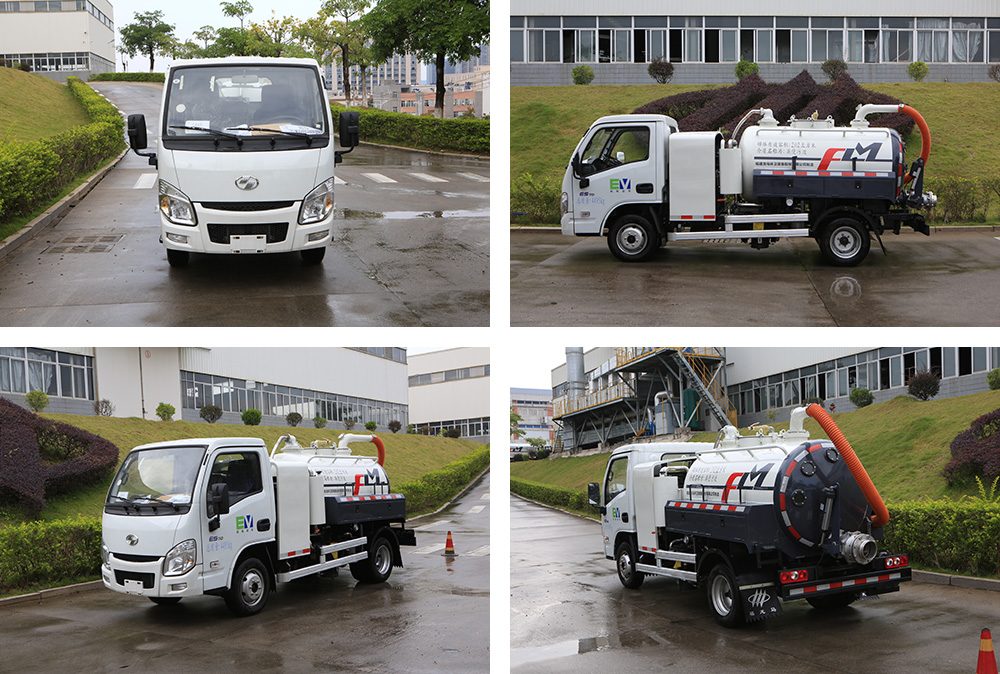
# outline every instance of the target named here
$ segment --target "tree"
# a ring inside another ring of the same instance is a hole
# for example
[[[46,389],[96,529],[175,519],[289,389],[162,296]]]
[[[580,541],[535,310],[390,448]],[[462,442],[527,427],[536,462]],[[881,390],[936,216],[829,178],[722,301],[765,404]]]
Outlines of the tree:
[[[843,59],[832,58],[823,62],[821,66],[822,71],[826,74],[830,82],[834,82],[842,74],[848,71],[848,65]]]
[[[342,421],[346,430],[351,430],[356,423],[355,419],[351,418],[346,418]]]
[[[286,423],[291,427],[295,427],[301,422],[303,418],[301,414],[297,412],[291,412],[286,415]]]
[[[371,43],[374,57],[381,62],[396,54],[415,53],[421,61],[434,62],[436,71],[435,116],[443,116],[445,91],[444,72],[446,58],[458,63],[476,56],[484,44],[488,43],[490,34],[488,0],[452,0],[448,3],[437,0],[379,0],[378,4],[363,18]]]
[[[394,420],[389,421],[387,427],[392,433],[396,433],[400,430],[402,425],[400,421],[394,419]]]
[[[523,421],[522,417],[514,411],[513,407],[511,407],[510,414],[510,436],[516,440],[521,438],[520,437],[526,434],[526,431],[522,431],[519,427],[519,422]]]
[[[94,410],[96,415],[109,417],[114,416],[115,406],[109,399],[104,398],[94,402]]]
[[[314,426],[318,429],[323,428],[327,425],[328,421],[323,417],[317,414],[313,419]]]
[[[296,34],[299,23],[294,17],[285,17],[278,19],[272,9],[272,17],[260,24],[251,23],[248,31],[255,48],[256,55],[274,57],[289,56],[289,51],[302,53],[301,48],[294,44],[292,40]]]
[[[159,10],[149,12],[135,12],[134,17],[135,21],[120,28],[121,44],[120,51],[127,54],[131,57],[135,57],[137,53],[148,55],[150,60],[150,73],[154,68],[154,58],[156,54],[164,55],[168,53],[174,43],[173,31],[174,26],[163,21],[163,12]]]
[[[369,0],[326,0],[323,4],[319,14],[328,31],[327,37],[332,45],[339,49],[341,60],[341,67],[344,84],[345,96],[349,105],[351,98],[350,72],[352,49],[357,45],[364,43],[364,26],[361,21],[361,17],[368,8],[370,4]]]
[[[213,42],[216,38],[217,34],[216,29],[209,25],[205,25],[193,33],[193,37],[203,42],[203,48],[208,48],[210,42]]]
[[[850,392],[849,397],[850,401],[858,408],[862,408],[872,404],[874,401],[874,397],[870,390],[866,388],[853,388]]]
[[[200,410],[200,417],[208,423],[214,423],[222,417],[223,411],[218,405],[205,405]]]
[[[36,413],[39,413],[45,409],[49,404],[50,400],[46,393],[42,391],[29,391],[25,397],[25,402],[32,411]]]
[[[369,432],[373,432],[376,431],[377,427],[377,423],[374,421],[370,421],[365,423],[365,427]]]
[[[923,61],[917,61],[910,63],[907,67],[907,74],[916,82],[922,81],[929,73],[929,67]]]
[[[648,73],[657,83],[664,84],[669,83],[674,74],[674,64],[661,57],[657,57],[652,60],[647,68]]]
[[[575,85],[588,85],[594,80],[594,73],[592,68],[584,63],[573,68],[571,73],[573,81]]]
[[[735,75],[739,81],[751,74],[759,74],[759,66],[754,62],[746,60],[741,60],[736,65],[734,69]]]
[[[240,22],[240,30],[245,30],[244,23],[244,18],[254,11],[251,3],[247,0],[238,0],[235,2],[221,2],[220,4],[224,15],[234,18],[238,18]]]
[[[940,389],[940,378],[936,375],[928,370],[922,370],[914,374],[909,380],[907,384],[908,388],[908,393],[921,401],[925,401],[937,395]]]
[[[173,416],[176,411],[175,407],[167,403],[160,402],[154,413],[163,421],[171,421]]]
[[[335,42],[335,34],[332,24],[328,24],[328,18],[321,14],[306,20],[298,24],[295,33],[297,39],[308,55],[322,65],[333,65],[340,49]]]
[[[260,425],[262,418],[262,413],[260,410],[251,408],[242,412],[241,417],[242,420],[245,425],[252,426]]]

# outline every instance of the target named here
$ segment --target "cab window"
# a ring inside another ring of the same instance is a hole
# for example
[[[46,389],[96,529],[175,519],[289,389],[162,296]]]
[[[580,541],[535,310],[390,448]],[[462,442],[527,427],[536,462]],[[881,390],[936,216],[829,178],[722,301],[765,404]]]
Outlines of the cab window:
[[[605,482],[605,486],[604,503],[607,504],[618,495],[627,489],[628,457],[621,457],[612,461],[609,467]]]
[[[248,451],[244,452],[228,452],[219,454],[214,460],[210,476],[210,484],[222,483],[227,485],[229,494],[229,503],[230,507],[249,496],[262,491],[262,483],[259,456],[256,452]]]
[[[627,164],[643,161],[649,159],[650,129],[645,126],[629,126],[627,127],[612,127],[599,129],[589,141],[581,157],[580,173],[585,176],[590,175]]]

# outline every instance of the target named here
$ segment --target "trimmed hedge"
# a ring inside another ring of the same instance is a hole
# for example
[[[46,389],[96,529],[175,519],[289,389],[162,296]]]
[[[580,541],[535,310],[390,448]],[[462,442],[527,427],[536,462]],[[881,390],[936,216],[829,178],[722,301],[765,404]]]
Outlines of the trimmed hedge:
[[[484,155],[488,155],[490,150],[490,124],[489,120],[469,119],[440,119],[432,117],[389,112],[371,108],[350,108],[360,113],[360,138],[364,141],[422,149]],[[331,104],[335,127],[340,113],[348,109],[338,104]]]
[[[424,475],[417,479],[398,486],[392,491],[404,494],[408,514],[433,511],[451,499],[489,466],[490,460],[489,446],[488,445],[446,465],[440,469]]]
[[[55,583],[75,580],[82,576],[99,577],[101,560],[101,524],[98,518],[85,517],[47,522],[35,522],[0,528],[0,594],[5,594],[40,583]]]
[[[117,110],[78,78],[70,77],[66,83],[74,97],[81,103],[92,123],[72,128],[49,138],[33,142],[0,144],[0,192],[3,196],[0,202],[0,223],[8,222],[14,218],[34,211],[49,198],[77,179],[94,171],[105,160],[124,150],[124,122]]]
[[[115,81],[138,82],[157,82],[161,83],[165,81],[165,73],[159,72],[106,72],[104,73],[92,74],[87,81]]]
[[[586,492],[579,490],[572,490],[523,480],[510,477],[510,488],[512,492],[529,499],[557,507],[581,511],[591,510],[595,513],[597,512],[590,506]]]
[[[991,503],[973,499],[966,499],[959,501],[931,500],[893,504],[889,506],[890,520],[885,529],[884,548],[908,554],[911,560],[929,566],[979,575],[996,576],[1000,571],[1000,503]]]

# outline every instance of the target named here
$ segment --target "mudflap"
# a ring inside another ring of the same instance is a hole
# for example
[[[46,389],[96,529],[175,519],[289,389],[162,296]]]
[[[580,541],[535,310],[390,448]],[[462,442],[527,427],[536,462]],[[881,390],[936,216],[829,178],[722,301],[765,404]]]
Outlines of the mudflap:
[[[738,576],[737,580],[743,605],[745,618],[748,623],[782,615],[783,611],[781,602],[774,581],[766,573],[749,573]]]

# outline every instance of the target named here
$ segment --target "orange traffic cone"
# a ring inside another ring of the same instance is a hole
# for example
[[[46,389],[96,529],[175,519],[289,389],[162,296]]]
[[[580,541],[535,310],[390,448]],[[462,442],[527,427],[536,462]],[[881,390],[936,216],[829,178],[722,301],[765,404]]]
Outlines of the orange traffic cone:
[[[976,674],[998,674],[990,630],[984,627],[981,633],[981,637]]]
[[[451,531],[448,531],[447,536],[445,549],[442,556],[451,557],[457,556],[454,547]]]

